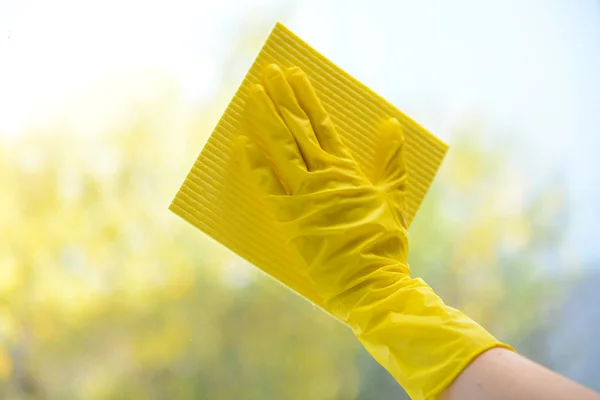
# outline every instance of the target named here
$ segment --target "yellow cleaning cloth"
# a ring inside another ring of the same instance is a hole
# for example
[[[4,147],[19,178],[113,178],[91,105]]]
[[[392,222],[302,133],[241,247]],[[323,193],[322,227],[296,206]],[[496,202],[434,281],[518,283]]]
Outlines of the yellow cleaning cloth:
[[[259,82],[264,67],[273,63],[283,67],[298,66],[310,77],[319,98],[330,115],[342,139],[365,172],[371,170],[381,122],[393,117],[401,123],[406,140],[406,159],[408,174],[407,217],[410,224],[434,178],[447,150],[447,146],[393,106],[321,55],[280,23],[277,23],[193,166],[170,206],[172,211],[265,272],[317,305],[323,307],[323,301],[316,293],[311,282],[303,273],[303,262],[295,250],[285,243],[276,222],[254,187],[241,176],[238,167],[233,164],[234,140],[241,132],[242,111],[251,85]]]

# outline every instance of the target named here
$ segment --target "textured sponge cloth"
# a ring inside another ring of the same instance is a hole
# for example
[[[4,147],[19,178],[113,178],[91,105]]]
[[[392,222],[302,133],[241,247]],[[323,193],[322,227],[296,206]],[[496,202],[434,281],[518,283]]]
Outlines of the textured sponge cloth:
[[[379,123],[393,116],[402,124],[406,141],[406,159],[408,174],[407,218],[409,223],[414,217],[439,168],[448,147],[397,109],[321,55],[278,22],[207,142],[170,206],[172,211],[245,259],[310,301],[322,307],[324,302],[315,293],[312,283],[303,273],[303,262],[295,250],[285,243],[277,224],[253,186],[242,176],[232,160],[234,140],[241,132],[242,111],[251,85],[259,82],[264,67],[272,63],[284,67],[299,66],[310,78],[321,101],[333,120],[342,139],[364,171],[370,171],[376,147]]]

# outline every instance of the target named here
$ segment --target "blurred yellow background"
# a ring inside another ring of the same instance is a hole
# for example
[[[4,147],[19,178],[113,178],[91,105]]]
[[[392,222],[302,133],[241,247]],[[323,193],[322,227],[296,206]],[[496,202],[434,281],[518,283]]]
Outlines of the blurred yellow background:
[[[600,391],[600,352],[595,339],[600,333],[599,257],[600,211],[600,169],[595,152],[600,146],[600,5],[594,1],[371,1],[367,2],[321,1],[74,1],[0,1],[0,399],[405,399],[403,391],[360,347],[347,329],[166,210],[170,201],[277,19],[452,146],[449,155],[410,232],[412,270],[431,284],[447,303],[459,308],[527,356]]]

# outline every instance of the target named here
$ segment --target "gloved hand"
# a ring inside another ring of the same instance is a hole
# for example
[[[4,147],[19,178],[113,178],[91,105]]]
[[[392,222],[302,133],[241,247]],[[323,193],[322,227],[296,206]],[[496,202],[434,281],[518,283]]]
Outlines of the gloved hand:
[[[328,310],[351,327],[358,338],[375,359],[391,373],[413,399],[434,399],[474,358],[486,350],[498,346],[509,347],[499,342],[483,328],[458,311],[445,305],[424,281],[411,278],[407,258],[408,247],[406,221],[404,215],[404,197],[407,173],[404,161],[404,140],[400,124],[394,119],[382,122],[380,144],[376,157],[377,165],[367,176],[353,159],[341,140],[332,121],[319,101],[307,76],[297,67],[283,71],[272,64],[266,69],[262,85],[256,85],[250,94],[245,109],[246,132],[249,137],[240,136],[236,143],[236,155],[243,169],[256,184],[290,243],[296,246],[306,263],[306,273],[313,281]]]

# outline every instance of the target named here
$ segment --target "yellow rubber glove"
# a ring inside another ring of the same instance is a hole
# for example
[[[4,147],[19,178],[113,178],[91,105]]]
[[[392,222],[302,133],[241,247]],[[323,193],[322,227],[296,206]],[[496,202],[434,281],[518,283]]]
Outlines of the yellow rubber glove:
[[[434,399],[474,358],[486,350],[498,346],[508,347],[497,340],[484,329],[459,311],[445,305],[427,284],[419,279],[412,279],[406,259],[408,249],[406,224],[404,216],[404,195],[407,176],[403,155],[404,140],[399,122],[392,119],[373,129],[382,129],[377,168],[366,177],[342,142],[329,116],[320,103],[306,75],[297,67],[283,71],[273,64],[266,69],[262,84],[254,87],[246,105],[247,137],[241,135],[236,144],[236,155],[244,169],[256,183],[290,243],[296,246],[306,263],[306,273],[313,280],[329,311],[350,326],[358,338],[375,359],[389,371],[413,399]]]

